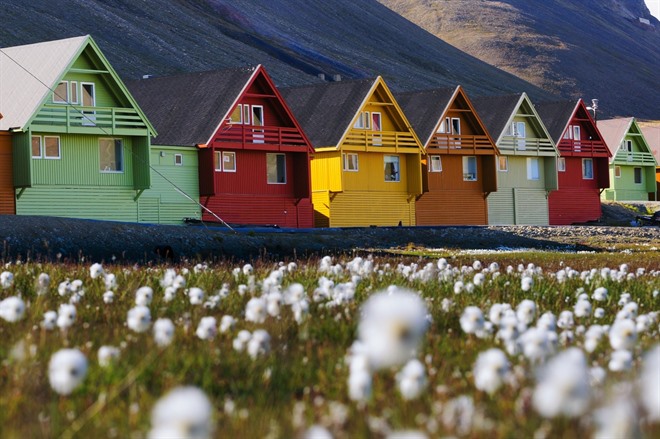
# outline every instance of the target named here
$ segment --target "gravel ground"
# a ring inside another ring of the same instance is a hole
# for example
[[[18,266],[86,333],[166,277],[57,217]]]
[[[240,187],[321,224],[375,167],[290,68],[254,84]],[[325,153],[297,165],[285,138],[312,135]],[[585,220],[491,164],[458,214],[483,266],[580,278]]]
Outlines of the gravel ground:
[[[660,227],[558,226],[409,227],[294,230],[257,228],[230,230],[224,228],[197,226],[167,226],[30,216],[0,216],[0,233],[3,259],[25,259],[78,261],[83,257],[87,260],[147,263],[165,260],[198,259],[209,260],[228,259],[245,260],[261,256],[270,256],[274,258],[301,257],[351,251],[357,249],[382,250],[398,248],[492,249],[513,248],[550,249],[573,251],[585,250],[660,249]]]

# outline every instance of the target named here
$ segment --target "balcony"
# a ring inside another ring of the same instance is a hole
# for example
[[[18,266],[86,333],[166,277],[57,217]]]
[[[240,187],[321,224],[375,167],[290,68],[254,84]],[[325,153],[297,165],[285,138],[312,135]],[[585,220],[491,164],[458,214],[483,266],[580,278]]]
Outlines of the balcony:
[[[570,156],[593,157],[609,157],[609,152],[604,142],[600,140],[582,140],[562,139],[559,143],[558,147],[561,156],[565,157]]]
[[[103,107],[91,107],[56,105],[44,105],[32,122],[31,127],[33,131],[43,131],[51,133],[59,133],[111,135],[150,135],[149,130],[145,122],[135,109],[129,108]]]
[[[231,124],[223,127],[218,136],[216,136],[212,142],[218,146],[230,147],[238,149],[264,150],[275,151],[297,151],[306,150],[308,146],[298,128],[282,127],[259,126],[236,124]]]
[[[437,149],[439,153],[462,155],[495,155],[495,149],[487,135],[453,135],[437,133],[431,139],[427,147],[427,153]]]
[[[387,131],[378,131],[351,129],[347,135],[341,148],[348,151],[382,152],[399,153],[417,153],[420,151],[419,146],[413,135],[407,132]]]
[[[507,136],[508,137],[503,137],[498,145],[500,152],[509,155],[532,155],[536,156],[549,155],[555,155],[556,153],[551,140],[544,138],[517,137]]]
[[[653,154],[644,152],[630,152],[623,150],[619,150],[615,158],[614,163],[626,165],[652,166],[656,167],[656,162],[654,158]]]

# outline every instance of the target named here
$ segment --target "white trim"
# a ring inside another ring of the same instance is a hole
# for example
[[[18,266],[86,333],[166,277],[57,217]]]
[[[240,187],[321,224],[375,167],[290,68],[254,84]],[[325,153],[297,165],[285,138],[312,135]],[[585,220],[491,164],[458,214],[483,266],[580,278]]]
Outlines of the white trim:
[[[506,156],[502,155],[498,157],[498,172],[508,172],[508,157]],[[504,163],[505,165],[503,169],[502,167],[502,159],[504,159]]]
[[[52,102],[55,104],[69,104],[69,81],[63,80],[56,85],[54,90],[52,94]],[[57,91],[61,84],[65,84],[64,90],[66,95],[62,98]]]
[[[178,154],[174,154],[174,165],[177,166],[183,166],[183,155],[180,153],[176,153]]]
[[[560,172],[566,172],[566,162],[565,157],[558,157],[557,160],[557,171]]]
[[[224,172],[234,173],[237,172],[236,153],[233,151],[216,151],[216,153],[220,153],[220,157],[221,171]],[[225,168],[225,163],[229,163],[229,162],[233,161],[233,169],[229,168]],[[228,160],[229,157],[233,157],[233,160]],[[219,168],[215,170],[220,170]]]
[[[533,181],[540,180],[540,160],[536,157],[529,157],[526,159],[527,165],[527,179]]]
[[[593,160],[592,158],[583,158],[582,161],[582,176],[583,180],[592,180],[594,179],[594,175]],[[589,177],[586,176],[585,171],[586,170],[585,165],[587,162],[591,163],[591,176]]]
[[[357,153],[343,153],[342,156],[343,167],[343,171],[350,172],[358,172],[359,170],[359,157]],[[353,157],[354,155],[355,159],[354,161],[355,165],[355,169],[351,169],[347,166],[349,162],[348,158],[349,156]]]
[[[123,174],[125,171],[125,163],[124,144],[122,138],[108,137],[99,137],[98,140],[99,164],[99,172],[105,174]],[[101,169],[101,151],[100,149],[102,140],[108,140],[112,141],[112,144],[115,149],[116,154],[116,142],[119,141],[120,143],[120,162],[119,160],[120,170],[107,170]]]
[[[478,181],[478,165],[476,156],[462,156],[463,172],[463,181],[468,181],[472,182],[474,181]],[[469,165],[471,160],[475,161],[474,162],[474,173],[469,172]]]
[[[615,165],[614,168],[614,177],[617,178],[621,178],[621,167],[617,165]]]
[[[56,160],[61,159],[62,154],[61,149],[61,141],[60,136],[52,136],[48,135],[48,136],[44,135],[43,138],[43,158],[45,159]],[[46,139],[49,138],[53,138],[57,139],[58,152],[58,156],[48,156],[47,154],[47,150]]]
[[[430,155],[429,158],[429,164],[428,171],[434,173],[438,173],[442,172],[442,163],[441,156],[439,155]],[[434,166],[434,158],[439,166],[437,167]]]
[[[34,159],[39,159],[43,158],[44,153],[43,142],[42,136],[38,135],[32,135],[31,138],[31,158]],[[32,150],[32,146],[33,148],[32,142],[35,138],[39,139],[39,155],[37,156],[33,155]]]

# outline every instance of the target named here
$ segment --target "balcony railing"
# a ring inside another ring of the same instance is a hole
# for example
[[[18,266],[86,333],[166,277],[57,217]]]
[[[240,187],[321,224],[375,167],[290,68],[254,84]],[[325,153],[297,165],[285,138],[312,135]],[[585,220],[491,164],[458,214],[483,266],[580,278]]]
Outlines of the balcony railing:
[[[235,124],[225,126],[214,140],[214,142],[223,144],[230,143],[243,146],[248,145],[256,147],[262,145],[270,147],[279,146],[307,147],[306,142],[299,130],[295,128],[284,127],[259,126]]]
[[[132,108],[67,106],[61,105],[45,105],[39,112],[32,123],[32,131],[44,131],[66,133],[93,133],[113,135],[148,135],[148,128],[141,116]]]
[[[438,149],[445,153],[452,154],[472,155],[495,154],[495,151],[491,142],[486,135],[464,135],[444,134],[438,133],[432,137],[427,147],[429,149]]]
[[[502,152],[528,154],[531,152],[545,152],[555,154],[555,150],[550,139],[533,138],[527,137],[523,138],[509,137],[503,137],[499,142],[498,147]]]
[[[603,141],[597,140],[582,140],[562,139],[559,143],[558,148],[562,156],[569,156],[573,155],[582,156],[601,156],[608,157],[609,155],[607,147]]]
[[[419,147],[412,133],[391,131],[376,131],[352,129],[347,135],[343,145],[344,147],[352,150],[369,151],[375,151],[387,148],[393,148],[398,151],[405,152],[407,148],[411,152],[411,148],[419,152]]]
[[[616,155],[614,162],[624,164],[631,164],[649,166],[656,166],[656,163],[653,154],[644,152],[634,152],[622,151],[620,150]]]

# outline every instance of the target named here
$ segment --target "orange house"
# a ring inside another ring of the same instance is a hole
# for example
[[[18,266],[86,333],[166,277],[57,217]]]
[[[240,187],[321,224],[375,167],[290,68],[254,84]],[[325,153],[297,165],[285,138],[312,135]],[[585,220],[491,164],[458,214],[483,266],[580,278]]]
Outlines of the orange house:
[[[12,163],[12,142],[11,135],[6,132],[0,132],[0,214],[15,214],[15,202]]]

